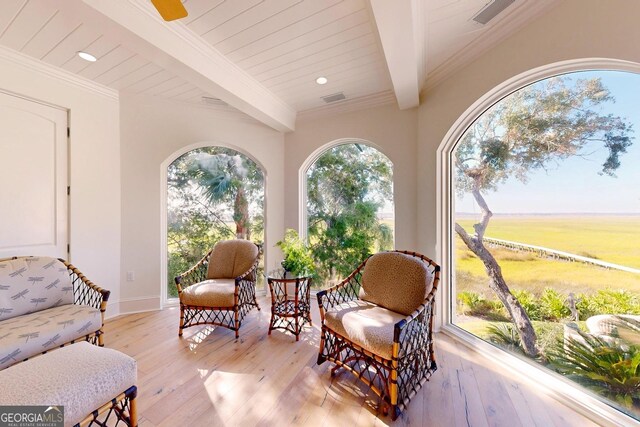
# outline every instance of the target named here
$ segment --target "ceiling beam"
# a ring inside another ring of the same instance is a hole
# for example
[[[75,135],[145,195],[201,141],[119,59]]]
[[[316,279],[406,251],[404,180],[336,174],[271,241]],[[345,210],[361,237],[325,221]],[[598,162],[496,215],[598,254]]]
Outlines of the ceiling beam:
[[[166,55],[166,58],[153,58],[157,63],[207,92],[250,116],[279,131],[288,132],[295,129],[296,111],[246,72],[201,38],[190,31],[180,21],[164,22],[150,3],[133,0],[106,1],[102,0],[81,0],[86,4],[134,34]]]
[[[414,2],[410,0],[391,1],[387,0],[370,0],[374,17],[399,108],[404,109],[415,107],[419,105],[419,93],[420,89],[419,74],[420,69],[424,68],[420,56],[421,50],[417,34],[416,21],[414,17]]]

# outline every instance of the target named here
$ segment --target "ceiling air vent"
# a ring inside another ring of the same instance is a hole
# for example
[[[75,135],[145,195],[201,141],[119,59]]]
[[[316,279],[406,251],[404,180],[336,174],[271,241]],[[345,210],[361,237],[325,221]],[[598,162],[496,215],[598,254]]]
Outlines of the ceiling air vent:
[[[516,1],[514,0],[494,0],[489,3],[478,13],[471,19],[483,25],[485,25],[513,3]]]
[[[339,92],[331,95],[328,95],[321,98],[327,103],[331,103],[339,101],[346,99],[346,97],[343,92]]]
[[[212,97],[202,96],[202,101],[203,103],[208,105],[223,106],[228,106],[228,103],[225,102],[218,98]]]

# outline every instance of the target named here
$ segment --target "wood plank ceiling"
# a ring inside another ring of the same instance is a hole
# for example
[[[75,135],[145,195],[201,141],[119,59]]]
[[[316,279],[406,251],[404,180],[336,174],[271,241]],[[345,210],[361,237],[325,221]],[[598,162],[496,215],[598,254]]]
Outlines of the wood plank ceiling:
[[[322,97],[343,91],[347,99],[338,103],[352,103],[362,109],[376,102],[394,102],[393,88],[369,0],[182,0],[190,15],[178,23],[229,59],[273,94],[300,113],[329,108]],[[199,103],[203,96],[216,96],[202,89],[187,76],[168,70],[158,52],[140,48],[140,43],[128,43],[127,29],[122,27],[114,33],[113,26],[95,25],[92,18],[75,11],[84,5],[80,0],[3,0],[0,4],[0,45],[120,91],[145,94],[174,100]],[[425,49],[410,54],[420,55],[418,63],[425,64],[424,70],[417,70],[423,88],[429,75],[440,76],[486,49],[506,34],[498,25],[502,19],[482,27],[469,19],[484,6],[487,0],[418,0],[420,16],[415,20],[416,30],[423,26],[428,30],[415,34],[426,38]],[[520,26],[544,11],[557,0],[519,0],[504,15]],[[75,54],[79,51],[88,51],[99,59],[93,63],[84,61]],[[330,81],[322,86],[314,83],[317,76],[325,76]],[[109,0],[141,3],[145,0]]]

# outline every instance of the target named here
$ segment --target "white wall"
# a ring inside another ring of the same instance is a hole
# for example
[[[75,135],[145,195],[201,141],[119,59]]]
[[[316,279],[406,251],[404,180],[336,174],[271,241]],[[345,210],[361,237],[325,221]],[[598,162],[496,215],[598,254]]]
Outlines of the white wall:
[[[161,195],[161,164],[177,152],[195,144],[206,142],[215,145],[236,147],[248,153],[266,169],[266,227],[265,258],[267,269],[273,268],[278,260],[273,254],[273,244],[283,236],[283,181],[284,139],[283,134],[273,130],[240,113],[230,112],[203,106],[168,101],[153,97],[122,94],[121,99],[121,135],[122,147],[121,156],[122,178],[122,291],[121,312],[156,309],[160,307],[161,277]],[[129,271],[134,272],[136,279],[132,282],[126,282],[126,275]]]
[[[415,250],[417,244],[416,227],[417,219],[416,202],[417,190],[416,186],[417,166],[416,158],[417,122],[417,109],[400,111],[395,104],[383,106],[325,118],[298,121],[295,131],[285,135],[285,191],[286,195],[285,224],[287,228],[299,229],[299,199],[298,176],[301,166],[315,150],[333,141],[344,138],[360,138],[375,144],[394,164],[395,241],[396,249]]]
[[[119,107],[116,93],[108,89],[104,89],[41,64],[36,61],[1,47],[0,52],[0,89],[66,108],[70,111],[71,136],[69,153],[70,157],[69,166],[71,194],[70,201],[70,261],[92,281],[112,292],[107,310],[107,316],[115,315],[119,298],[120,278],[120,162]],[[97,87],[98,92],[90,88]]]
[[[513,35],[469,65],[454,74],[434,88],[422,94],[422,103],[419,108],[418,159],[421,166],[418,173],[418,247],[427,255],[435,255],[436,235],[436,151],[451,126],[477,99],[501,83],[528,70],[556,62],[581,58],[612,58],[640,62],[640,49],[636,46],[640,36],[640,28],[637,24],[637,19],[640,14],[640,2],[620,0],[562,0],[557,7]]]

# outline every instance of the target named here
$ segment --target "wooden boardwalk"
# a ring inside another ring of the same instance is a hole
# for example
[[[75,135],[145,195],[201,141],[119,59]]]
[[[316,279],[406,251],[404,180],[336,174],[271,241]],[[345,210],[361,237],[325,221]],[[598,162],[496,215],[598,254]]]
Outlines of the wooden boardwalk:
[[[186,329],[182,340],[177,337],[179,311],[176,307],[155,312],[127,315],[106,321],[105,346],[119,350],[134,357],[138,363],[139,410],[141,427],[166,426],[278,426],[297,425],[320,426],[379,426],[388,425],[433,427],[442,426],[488,427],[492,426],[589,427],[595,424],[549,397],[538,395],[529,387],[480,355],[440,334],[435,337],[439,369],[414,398],[402,417],[395,422],[379,413],[377,397],[345,371],[332,379],[329,373],[330,364],[316,365],[319,335],[319,316],[316,304],[312,313],[314,325],[306,328],[297,344],[293,336],[276,330],[267,337],[269,321],[269,300],[263,296],[259,301],[263,311],[251,311],[240,331],[240,338],[236,341],[232,330],[203,326]]]

